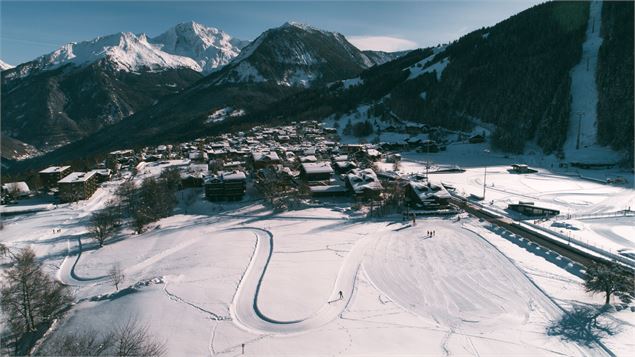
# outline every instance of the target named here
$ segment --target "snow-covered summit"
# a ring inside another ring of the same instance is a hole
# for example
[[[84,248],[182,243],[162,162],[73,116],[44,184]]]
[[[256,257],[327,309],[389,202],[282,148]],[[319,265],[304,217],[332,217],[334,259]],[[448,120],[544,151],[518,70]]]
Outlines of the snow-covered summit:
[[[211,72],[216,70],[225,65],[239,54],[241,49],[248,44],[248,41],[243,41],[233,38],[226,33],[216,28],[208,27],[192,21],[179,24],[171,28],[159,36],[150,39],[150,42],[158,46],[164,52],[193,59],[201,68],[203,72]]]
[[[309,87],[315,81],[328,82],[332,79],[345,78],[356,75],[362,70],[375,64],[365,54],[348,42],[342,34],[318,29],[307,25],[295,22],[287,22],[280,26],[269,29],[263,33],[243,49],[239,55],[231,62],[223,75],[215,79],[216,84],[251,82],[273,82],[278,85],[296,87]]]
[[[79,66],[90,64],[105,59],[117,70],[128,71],[135,71],[140,69],[159,70],[169,68],[188,68],[198,71],[203,71],[198,63],[192,59],[187,57],[174,55],[163,51],[157,45],[151,44],[145,34],[136,35],[129,32],[123,32],[105,36],[101,36],[89,41],[68,43],[51,53],[37,58],[35,67],[41,70],[53,69],[70,63]]]
[[[0,71],[2,71],[13,68],[15,67],[5,62],[0,59]]]

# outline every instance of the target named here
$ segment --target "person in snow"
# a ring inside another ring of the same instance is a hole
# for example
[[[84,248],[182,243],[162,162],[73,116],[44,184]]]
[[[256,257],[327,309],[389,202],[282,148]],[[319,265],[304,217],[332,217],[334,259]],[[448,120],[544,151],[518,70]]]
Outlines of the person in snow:
[[[339,291],[339,299],[343,299],[343,292],[341,291]]]

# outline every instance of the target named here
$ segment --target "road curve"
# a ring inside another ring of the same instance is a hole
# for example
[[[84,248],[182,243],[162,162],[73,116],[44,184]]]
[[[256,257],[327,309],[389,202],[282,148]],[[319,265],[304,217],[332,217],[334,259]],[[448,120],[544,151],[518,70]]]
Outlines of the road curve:
[[[305,332],[322,326],[336,318],[344,311],[353,294],[356,277],[370,238],[363,238],[357,241],[344,260],[329,296],[325,296],[324,304],[320,309],[303,319],[283,321],[267,316],[260,309],[258,303],[259,292],[273,252],[273,235],[268,231],[262,229],[245,227],[233,229],[249,231],[255,235],[257,239],[256,247],[248,267],[241,279],[230,308],[230,313],[235,324],[242,328],[251,332],[273,334],[289,334]],[[339,291],[343,292],[344,300],[339,300]]]
[[[108,276],[103,276],[90,278],[80,277],[76,275],[75,268],[82,254],[82,244],[81,239],[77,236],[78,250],[77,256],[73,260],[71,257],[71,250],[70,246],[71,242],[71,237],[67,241],[67,253],[57,272],[56,277],[58,281],[65,285],[76,286],[82,286],[91,285],[106,280]]]

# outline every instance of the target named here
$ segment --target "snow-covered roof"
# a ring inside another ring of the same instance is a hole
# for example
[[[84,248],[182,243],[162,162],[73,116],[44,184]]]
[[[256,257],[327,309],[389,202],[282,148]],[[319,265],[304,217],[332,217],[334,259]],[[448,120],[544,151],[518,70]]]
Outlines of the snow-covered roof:
[[[449,193],[442,185],[438,185],[427,182],[421,182],[411,181],[409,184],[421,201],[428,200],[435,198],[443,198],[448,199],[451,197]]]
[[[236,170],[237,171],[225,172],[221,172],[221,177],[225,180],[229,181],[234,180],[246,180],[246,176],[244,172]]]
[[[254,152],[253,155],[254,161],[273,161],[280,160],[279,156],[274,152]]]
[[[233,171],[222,171],[215,175],[210,176],[206,181],[207,182],[214,182],[235,181],[242,181],[246,180],[246,176],[245,173],[239,170],[235,170]]]
[[[333,173],[333,170],[329,162],[316,162],[314,163],[304,163],[303,162],[302,167],[305,173],[310,174],[329,173]]]
[[[383,188],[376,174],[373,170],[368,168],[369,169],[354,169],[347,175],[347,179],[353,189],[356,193],[362,193],[369,190],[375,191],[382,190]]]
[[[96,173],[95,171],[91,171],[87,172],[74,172],[66,176],[62,179],[57,182],[59,183],[73,183],[84,182],[88,180],[93,177]]]
[[[39,173],[55,173],[62,172],[70,168],[70,166],[52,166],[40,171]]]
[[[23,193],[27,193],[31,191],[26,183],[26,182],[10,182],[2,185],[2,189],[11,192]]]

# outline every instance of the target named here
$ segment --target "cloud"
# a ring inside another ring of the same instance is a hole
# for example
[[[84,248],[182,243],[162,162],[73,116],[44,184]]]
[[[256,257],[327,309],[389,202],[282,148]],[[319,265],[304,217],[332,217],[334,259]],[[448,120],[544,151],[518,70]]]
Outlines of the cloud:
[[[414,49],[419,47],[417,43],[413,41],[396,37],[384,36],[347,36],[348,41],[350,42],[358,48],[362,50],[379,50],[389,52],[404,50]]]

